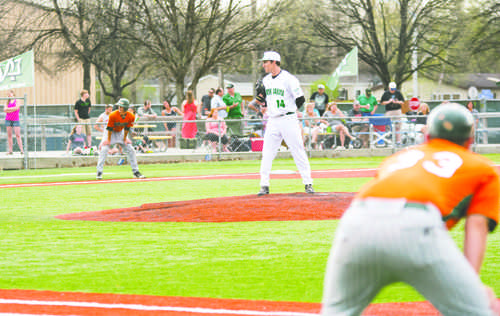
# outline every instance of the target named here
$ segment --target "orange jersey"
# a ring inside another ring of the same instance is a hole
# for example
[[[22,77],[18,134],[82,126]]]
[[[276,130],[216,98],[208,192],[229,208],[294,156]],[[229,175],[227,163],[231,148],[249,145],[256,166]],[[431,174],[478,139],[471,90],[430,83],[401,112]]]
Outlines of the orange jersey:
[[[131,112],[127,111],[126,110],[125,115],[122,119],[122,116],[118,110],[112,112],[109,116],[108,124],[107,125],[108,129],[111,128],[114,132],[118,132],[122,131],[124,127],[128,128],[132,127],[135,119],[135,117]]]
[[[440,210],[444,221],[449,229],[455,225],[460,219],[472,214],[480,214],[488,218],[490,232],[494,229],[498,221],[499,213],[499,196],[500,192],[499,177],[496,168],[491,161],[460,146],[448,141],[440,139],[435,139],[426,144],[414,147],[391,156],[382,163],[375,178],[362,187],[356,198],[361,199],[369,197],[392,198],[404,198],[410,202],[432,203]]]

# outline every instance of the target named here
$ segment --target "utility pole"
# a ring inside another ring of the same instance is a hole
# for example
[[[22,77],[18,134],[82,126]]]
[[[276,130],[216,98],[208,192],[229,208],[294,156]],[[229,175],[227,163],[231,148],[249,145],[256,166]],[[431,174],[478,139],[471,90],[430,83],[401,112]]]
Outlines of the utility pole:
[[[256,95],[255,84],[256,83],[258,78],[256,77],[258,76],[257,71],[258,64],[257,61],[258,57],[257,55],[258,51],[253,50],[252,53],[252,63],[251,61],[252,69],[252,74],[253,90],[253,96],[255,96]],[[251,4],[251,8],[252,16],[256,16],[257,10],[257,0],[252,0]]]

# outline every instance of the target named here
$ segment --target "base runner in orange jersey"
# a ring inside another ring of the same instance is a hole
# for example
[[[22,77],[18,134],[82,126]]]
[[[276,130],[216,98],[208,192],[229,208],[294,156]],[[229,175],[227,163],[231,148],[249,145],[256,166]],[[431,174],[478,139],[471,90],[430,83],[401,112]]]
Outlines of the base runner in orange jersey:
[[[468,150],[471,143],[474,120],[472,116],[463,106],[456,104],[443,104],[432,110],[428,120],[428,141],[424,144],[395,154],[382,163],[375,178],[363,187],[341,219],[328,262],[325,280],[322,314],[339,316],[360,315],[376,295],[384,286],[397,282],[404,282],[416,289],[444,315],[500,315],[500,308],[492,290],[481,282],[479,274],[485,252],[488,232],[492,232],[498,223],[500,191],[499,177],[492,162]],[[448,233],[447,228],[453,227],[461,218],[465,218],[464,253],[461,252]]]
[[[129,99],[121,98],[117,104],[119,108],[110,114],[109,117],[106,129],[104,130],[102,143],[97,166],[97,174],[96,176],[97,180],[102,180],[104,164],[109,151],[109,147],[114,144],[121,144],[121,145],[126,153],[133,172],[133,176],[136,178],[146,178],[140,172],[138,166],[135,151],[131,144],[131,142],[127,137],[128,133],[134,122],[135,118],[133,114],[127,111],[130,104],[128,100]]]

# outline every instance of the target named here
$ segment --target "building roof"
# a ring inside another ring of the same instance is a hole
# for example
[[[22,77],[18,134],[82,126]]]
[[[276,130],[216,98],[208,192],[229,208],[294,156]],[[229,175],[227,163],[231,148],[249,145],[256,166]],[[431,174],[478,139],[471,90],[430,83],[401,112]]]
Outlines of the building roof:
[[[459,87],[464,89],[468,89],[469,87],[473,86],[479,89],[498,89],[495,79],[500,80],[500,74],[496,73],[463,73],[461,74],[445,74],[443,80],[445,83]]]

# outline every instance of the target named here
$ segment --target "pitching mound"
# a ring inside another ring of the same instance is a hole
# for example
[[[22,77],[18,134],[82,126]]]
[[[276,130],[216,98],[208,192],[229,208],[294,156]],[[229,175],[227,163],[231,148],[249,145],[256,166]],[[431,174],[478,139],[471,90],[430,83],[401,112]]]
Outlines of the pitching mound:
[[[205,199],[185,201],[144,204],[138,207],[89,212],[66,214],[57,216],[57,218],[67,220],[111,221],[122,222],[230,222],[253,221],[279,221],[302,220],[326,220],[339,218],[352,200],[354,193],[346,193],[333,192],[329,193],[317,193],[312,195],[304,193],[284,194],[273,194],[261,197],[254,195]]]

